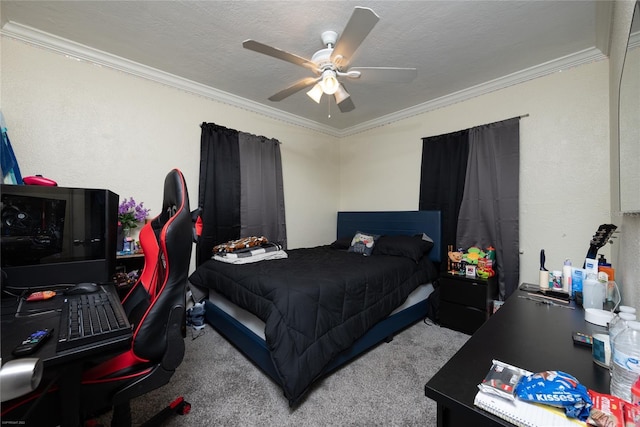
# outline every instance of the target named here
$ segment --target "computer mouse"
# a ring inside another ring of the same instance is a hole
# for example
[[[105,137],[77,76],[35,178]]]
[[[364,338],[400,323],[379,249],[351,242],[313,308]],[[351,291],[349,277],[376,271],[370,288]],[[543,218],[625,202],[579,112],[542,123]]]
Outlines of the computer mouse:
[[[63,292],[67,295],[71,295],[91,293],[99,291],[99,287],[97,284],[89,282],[81,282]]]

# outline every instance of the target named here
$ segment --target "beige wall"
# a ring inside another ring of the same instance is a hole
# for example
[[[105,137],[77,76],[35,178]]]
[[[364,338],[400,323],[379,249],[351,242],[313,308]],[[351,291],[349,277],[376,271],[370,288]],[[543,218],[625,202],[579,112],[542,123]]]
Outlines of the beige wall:
[[[409,210],[418,208],[421,138],[526,114],[530,116],[521,120],[521,201],[520,205],[521,281],[537,281],[539,250],[545,248],[548,268],[560,268],[566,256],[580,264],[598,224],[613,221],[610,205],[609,127],[609,63],[602,61],[566,70],[362,133],[338,139],[119,72],[80,61],[3,37],[2,48],[1,105],[23,175],[45,174],[65,186],[107,187],[124,197],[133,195],[157,213],[160,203],[160,184],[167,170],[177,166],[185,172],[194,208],[197,200],[200,123],[206,121],[281,140],[287,221],[290,248],[329,243],[335,232],[336,210]],[[611,257],[609,244],[602,252]]]
[[[609,191],[609,173],[608,66],[607,61],[600,61],[530,81],[357,135],[341,142],[341,182],[340,209],[418,209],[421,138],[450,132],[525,114],[530,114],[520,121],[520,215],[521,281],[537,283],[540,249],[545,249],[548,269],[561,269],[565,257],[581,265],[589,247],[589,241],[599,224],[610,222]]]
[[[223,126],[278,139],[282,142],[283,173],[289,246],[296,247],[325,243],[334,235],[338,185],[337,140],[329,136],[297,127],[120,72],[74,59],[4,37],[2,41],[2,94],[1,107],[7,123],[10,138],[24,176],[39,174],[55,179],[60,186],[108,188],[123,197],[133,196],[157,214],[161,205],[162,183],[167,172],[174,167],[180,168],[185,175],[193,208],[197,207],[200,139],[200,123],[213,122]]]

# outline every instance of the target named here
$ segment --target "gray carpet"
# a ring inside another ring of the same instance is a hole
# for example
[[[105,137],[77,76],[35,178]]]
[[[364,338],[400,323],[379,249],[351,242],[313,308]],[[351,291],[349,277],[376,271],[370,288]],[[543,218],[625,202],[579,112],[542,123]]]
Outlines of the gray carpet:
[[[192,340],[192,329],[188,330],[185,358],[169,384],[132,402],[133,425],[139,425],[178,396],[183,396],[192,406],[191,412],[183,416],[175,415],[164,426],[316,426],[337,425],[360,426],[381,426],[436,425],[436,403],[424,396],[424,385],[439,368],[466,342],[470,336],[435,325],[419,322],[396,336],[390,343],[383,343],[328,377],[316,383],[303,402],[295,409],[291,409],[280,388],[208,325],[201,336]],[[109,413],[99,420],[108,425]]]

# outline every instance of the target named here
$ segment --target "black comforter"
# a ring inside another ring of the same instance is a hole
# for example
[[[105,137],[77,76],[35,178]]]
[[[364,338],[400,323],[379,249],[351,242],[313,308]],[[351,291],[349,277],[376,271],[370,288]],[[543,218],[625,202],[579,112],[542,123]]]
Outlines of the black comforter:
[[[332,249],[328,245],[320,247],[290,250],[288,259],[263,261],[251,264],[236,265],[210,260],[202,264],[188,279],[195,285],[213,289],[237,305],[251,312],[264,321],[266,342],[286,396],[292,404],[299,399],[332,359],[400,305],[418,285],[432,281],[436,271],[426,256],[417,263],[411,259],[398,256],[378,255],[368,256]]]

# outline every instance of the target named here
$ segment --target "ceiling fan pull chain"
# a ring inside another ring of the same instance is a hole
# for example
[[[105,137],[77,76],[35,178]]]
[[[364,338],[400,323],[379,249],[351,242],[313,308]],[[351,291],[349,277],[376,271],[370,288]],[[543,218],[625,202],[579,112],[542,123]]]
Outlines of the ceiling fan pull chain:
[[[328,117],[330,120],[331,116],[330,108],[331,104],[331,97],[329,96],[325,97],[327,98],[328,110]]]

